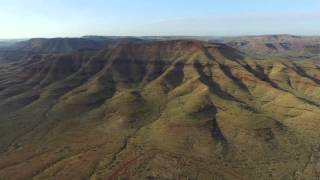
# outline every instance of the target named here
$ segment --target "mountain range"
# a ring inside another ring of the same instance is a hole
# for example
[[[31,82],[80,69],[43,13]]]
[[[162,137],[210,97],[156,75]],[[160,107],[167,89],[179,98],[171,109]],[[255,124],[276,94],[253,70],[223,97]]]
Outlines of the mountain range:
[[[315,180],[320,178],[320,146],[319,141],[320,131],[320,91],[319,38],[284,35],[233,37],[224,38],[208,37],[115,37],[87,36],[80,38],[33,39],[17,43],[0,50],[1,63],[0,68],[0,179],[132,179],[283,179],[298,179]]]

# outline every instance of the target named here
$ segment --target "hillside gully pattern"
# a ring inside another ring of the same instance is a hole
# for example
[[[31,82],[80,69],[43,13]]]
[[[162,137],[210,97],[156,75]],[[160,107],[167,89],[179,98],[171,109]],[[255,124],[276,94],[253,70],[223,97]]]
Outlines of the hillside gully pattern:
[[[253,179],[302,179],[315,180],[320,178],[320,130],[320,68],[312,61],[299,61],[285,57],[284,52],[288,53],[292,50],[291,41],[261,43],[257,46],[252,46],[252,42],[259,43],[251,39],[244,43],[236,39],[221,43],[211,41],[185,40],[146,40],[130,38],[107,40],[103,43],[87,39],[46,39],[35,39],[22,43],[16,51],[21,52],[14,57],[7,53],[5,57],[10,57],[16,61],[0,64],[0,179],[20,180],[29,179],[39,180],[46,179],[90,179],[94,180],[115,179],[241,179],[246,180]],[[278,50],[271,59],[267,54],[280,48],[283,52],[281,58]],[[258,59],[252,52],[252,47],[261,47],[256,52],[260,54]]]

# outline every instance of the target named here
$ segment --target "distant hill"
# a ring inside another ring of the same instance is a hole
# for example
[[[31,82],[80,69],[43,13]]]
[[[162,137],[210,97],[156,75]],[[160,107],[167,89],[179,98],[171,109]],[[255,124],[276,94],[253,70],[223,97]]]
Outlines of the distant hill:
[[[98,50],[108,46],[113,45],[124,42],[138,42],[143,41],[142,39],[130,37],[123,37],[119,38],[115,37],[91,36],[87,36],[80,38],[34,38],[29,40],[16,42],[4,42],[2,48],[0,43],[0,62],[10,62],[26,58],[33,55],[48,54],[61,54],[70,53],[78,51],[87,51]]]
[[[271,58],[288,58],[294,60],[302,60],[318,58],[320,54],[320,37],[312,36],[305,36],[283,35],[268,35],[264,36],[250,36],[232,37],[228,37],[222,38],[218,40],[209,40],[213,42],[218,42],[225,43],[251,56],[258,58],[268,57]]]
[[[10,46],[14,44],[14,42],[2,41],[0,39],[0,48],[6,47]]]
[[[54,38],[50,39],[40,38],[36,38],[23,42],[17,43],[14,48],[18,49],[21,51],[25,51],[39,53],[67,53],[83,49],[99,49],[103,47],[105,43],[101,42],[95,41],[82,38]]]

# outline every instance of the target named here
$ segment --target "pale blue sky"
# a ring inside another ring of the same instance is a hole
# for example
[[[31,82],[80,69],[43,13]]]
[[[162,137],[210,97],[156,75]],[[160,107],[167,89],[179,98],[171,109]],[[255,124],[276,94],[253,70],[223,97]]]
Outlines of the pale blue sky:
[[[236,35],[274,34],[283,33],[305,35],[320,35],[320,0],[270,0],[266,1],[254,0],[0,0],[0,38],[52,37],[59,37],[90,35],[133,35],[137,36],[144,35],[211,35],[215,36]]]

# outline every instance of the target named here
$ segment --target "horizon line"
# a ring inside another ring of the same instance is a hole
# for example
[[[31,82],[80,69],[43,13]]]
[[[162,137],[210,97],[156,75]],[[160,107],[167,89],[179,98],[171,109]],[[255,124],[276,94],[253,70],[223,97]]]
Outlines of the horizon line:
[[[282,33],[276,34],[278,33],[272,33],[268,34],[246,34],[240,35],[242,34],[236,35],[102,35],[98,34],[96,35],[94,34],[90,35],[70,36],[44,36],[24,37],[17,37],[1,38],[0,36],[0,41],[7,40],[18,40],[37,39],[45,39],[64,38],[81,38],[93,36],[94,37],[138,37],[136,38],[143,37],[214,37],[219,38],[238,37],[250,37],[269,36],[291,36],[310,37],[319,37],[320,35],[320,34],[298,34]]]

